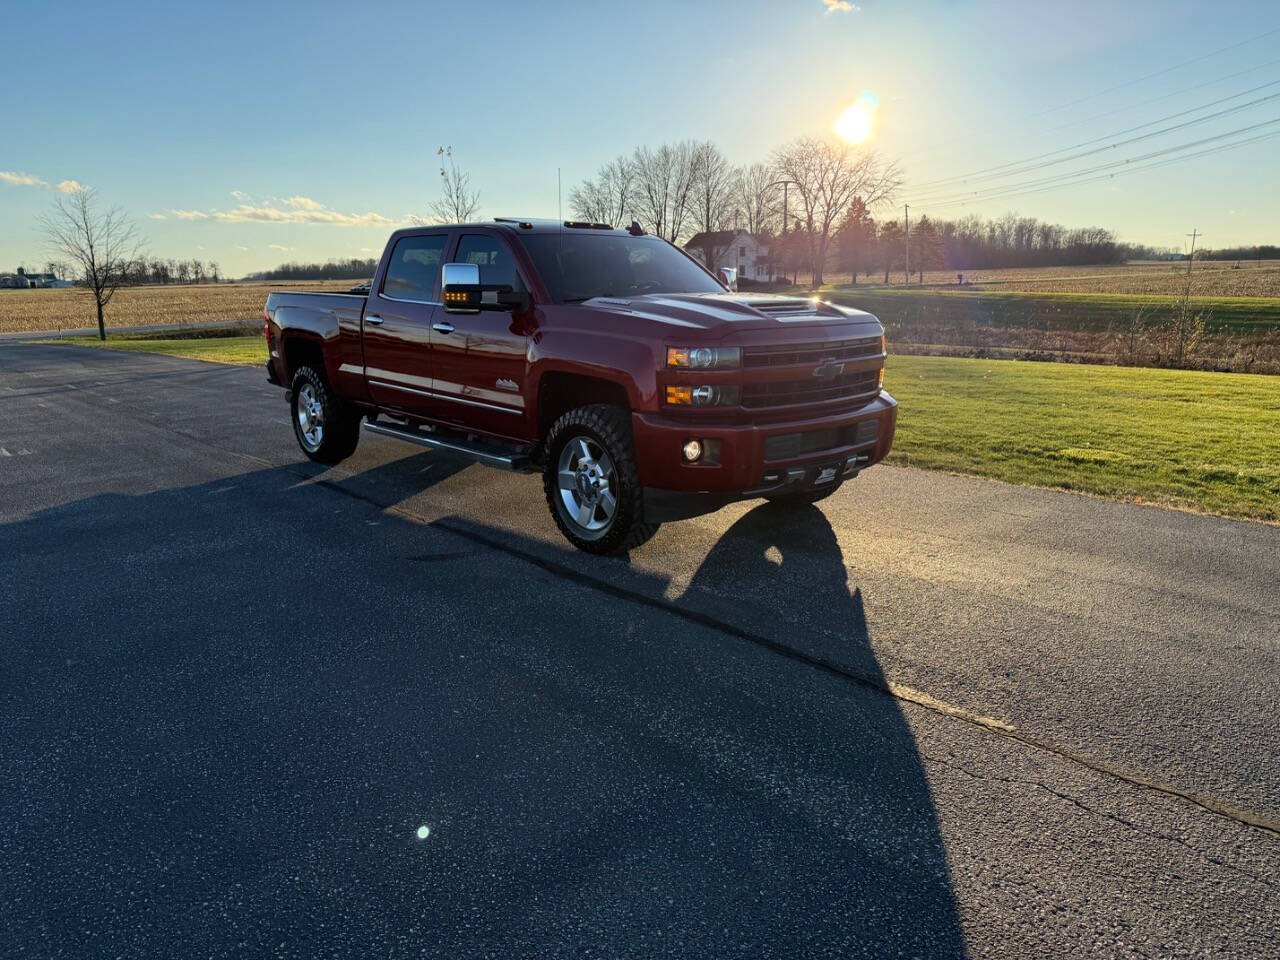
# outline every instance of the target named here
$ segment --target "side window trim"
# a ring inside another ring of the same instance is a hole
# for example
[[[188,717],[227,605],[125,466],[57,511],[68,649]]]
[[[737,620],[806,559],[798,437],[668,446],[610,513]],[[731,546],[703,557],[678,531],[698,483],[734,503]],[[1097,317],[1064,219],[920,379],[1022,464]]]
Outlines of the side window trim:
[[[430,299],[423,300],[414,298],[395,297],[386,293],[385,288],[397,250],[393,248],[391,255],[392,260],[383,273],[377,294],[380,299],[392,302],[436,306],[442,305],[439,299],[440,291],[440,270],[435,270]],[[441,264],[448,262],[447,255],[456,245],[455,237],[451,231],[407,235],[396,241],[396,248],[406,240],[441,237],[445,240],[441,250]]]

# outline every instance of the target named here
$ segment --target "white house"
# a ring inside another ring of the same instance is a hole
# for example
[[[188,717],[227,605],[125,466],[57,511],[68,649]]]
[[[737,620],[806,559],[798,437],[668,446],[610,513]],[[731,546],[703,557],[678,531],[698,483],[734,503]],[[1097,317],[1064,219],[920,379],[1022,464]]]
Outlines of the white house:
[[[698,233],[684,245],[686,252],[713,271],[721,267],[733,267],[737,269],[739,278],[766,281],[770,279],[769,246],[747,230],[738,229]]]

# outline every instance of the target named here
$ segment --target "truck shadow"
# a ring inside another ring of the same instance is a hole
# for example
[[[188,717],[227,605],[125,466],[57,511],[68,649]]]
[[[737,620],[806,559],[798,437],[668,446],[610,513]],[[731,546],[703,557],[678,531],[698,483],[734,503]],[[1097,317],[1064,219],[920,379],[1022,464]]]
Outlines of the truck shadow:
[[[851,723],[813,742],[793,759],[800,779],[839,777],[845,789],[823,881],[844,892],[828,908],[843,912],[863,950],[874,956],[961,956],[965,951],[936,810],[914,734],[897,700],[848,680]],[[843,669],[876,687],[886,681],[872,647],[863,591],[850,583],[842,547],[826,515],[814,505],[790,509],[767,503],[748,511],[727,530],[701,563],[679,603],[703,606],[702,597],[736,598],[749,609],[770,610],[772,617],[757,617],[755,627],[786,648]],[[798,698],[789,722],[798,727],[823,722],[810,703]],[[807,637],[804,631],[787,625],[817,619],[823,637]]]
[[[500,546],[490,550],[445,522],[423,525],[386,509],[467,466],[463,462],[421,453],[345,475],[298,463],[140,495],[96,494],[0,526],[0,586],[10,635],[0,651],[0,698],[7,712],[0,767],[19,788],[0,795],[0,815],[13,826],[0,858],[10,940],[20,952],[158,955],[267,953],[286,941],[293,956],[390,954],[409,948],[455,955],[959,956],[964,950],[935,812],[911,730],[893,699],[801,667],[675,612],[691,610],[696,595],[778,582],[808,584],[793,601],[825,605],[847,644],[872,657],[861,592],[850,591],[838,542],[821,512],[750,511],[720,539],[671,611],[627,596],[662,597],[668,582],[618,561],[596,566],[620,591],[610,594],[564,575],[582,556],[508,529],[466,522]],[[413,840],[425,820],[432,840]]]

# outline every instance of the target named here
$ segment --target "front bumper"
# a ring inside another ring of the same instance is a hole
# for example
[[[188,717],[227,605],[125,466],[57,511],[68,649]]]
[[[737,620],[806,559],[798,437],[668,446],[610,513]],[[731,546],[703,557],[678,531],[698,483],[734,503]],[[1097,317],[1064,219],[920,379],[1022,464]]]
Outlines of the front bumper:
[[[676,420],[659,414],[633,413],[633,433],[640,478],[646,490],[646,516],[656,520],[693,516],[737,500],[815,488],[847,479],[884,458],[890,450],[896,425],[896,401],[884,391],[857,410],[786,421],[747,424],[699,423],[690,419]],[[686,464],[681,453],[682,446],[691,438],[719,442],[719,462],[714,464]],[[867,438],[873,420],[875,436]]]

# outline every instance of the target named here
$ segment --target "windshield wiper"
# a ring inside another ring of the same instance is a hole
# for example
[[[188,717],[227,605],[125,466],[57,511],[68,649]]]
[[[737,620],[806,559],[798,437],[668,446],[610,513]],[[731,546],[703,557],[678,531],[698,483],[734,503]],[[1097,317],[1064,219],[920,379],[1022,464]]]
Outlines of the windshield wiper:
[[[563,303],[578,303],[599,297],[603,297],[619,299],[627,299],[626,296],[609,292],[605,292],[586,296],[568,297],[563,299]]]

